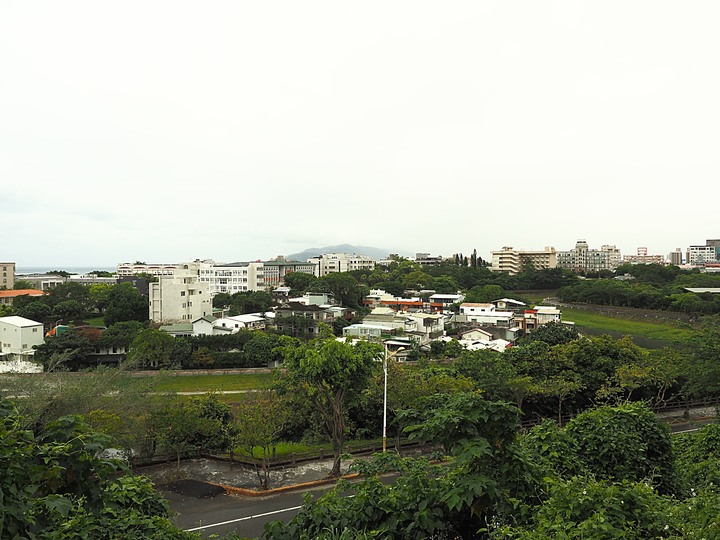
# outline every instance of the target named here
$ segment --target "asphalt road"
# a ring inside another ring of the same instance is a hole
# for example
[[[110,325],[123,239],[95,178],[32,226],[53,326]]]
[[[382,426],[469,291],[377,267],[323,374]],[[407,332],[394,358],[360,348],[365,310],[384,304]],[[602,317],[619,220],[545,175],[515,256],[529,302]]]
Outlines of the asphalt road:
[[[255,497],[223,494],[212,498],[200,499],[169,492],[163,492],[163,496],[169,501],[171,509],[175,514],[173,521],[175,525],[182,529],[200,533],[204,538],[214,534],[224,534],[236,532],[245,537],[256,538],[262,534],[266,523],[277,520],[288,521],[297,513],[302,504],[304,493],[312,493],[316,498],[333,486],[323,486],[308,491],[289,492],[263,497]]]
[[[257,538],[262,535],[266,523],[277,520],[286,522],[294,516],[302,506],[304,493],[309,493],[318,498],[333,485],[325,485],[303,491],[294,491],[260,497],[222,494],[211,498],[198,498],[162,490],[163,496],[169,501],[171,510],[174,514],[173,522],[180,528],[189,531],[198,532],[202,537],[233,532],[249,538]],[[714,418],[699,418],[689,422],[679,422],[671,425],[671,432],[680,433],[696,430],[704,424],[712,422]],[[387,478],[383,480],[389,482],[393,479]]]

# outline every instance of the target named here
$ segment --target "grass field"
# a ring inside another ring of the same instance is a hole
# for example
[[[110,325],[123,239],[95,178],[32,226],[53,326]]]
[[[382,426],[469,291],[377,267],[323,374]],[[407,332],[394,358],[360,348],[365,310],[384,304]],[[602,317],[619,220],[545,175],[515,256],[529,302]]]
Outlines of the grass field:
[[[209,375],[205,374],[189,375],[162,375],[155,389],[160,392],[204,392],[256,390],[266,388],[271,383],[272,373],[240,373],[238,374],[227,374]]]
[[[563,307],[562,312],[563,321],[573,321],[580,331],[588,331],[594,334],[608,333],[614,337],[627,335],[640,340],[647,340],[661,342],[668,344],[681,342],[691,335],[692,329],[683,323],[674,324],[667,322],[653,322],[628,319],[617,316],[610,316],[582,310]]]

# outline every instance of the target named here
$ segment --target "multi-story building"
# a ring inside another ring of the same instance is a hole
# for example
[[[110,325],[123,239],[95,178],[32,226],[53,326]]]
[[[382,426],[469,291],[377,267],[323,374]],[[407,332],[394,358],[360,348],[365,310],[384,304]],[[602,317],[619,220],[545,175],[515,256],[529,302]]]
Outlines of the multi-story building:
[[[715,248],[716,254],[716,258],[719,262],[720,260],[720,239],[707,239],[706,241],[706,245],[708,246],[712,246]]]
[[[624,263],[635,264],[660,264],[662,265],[666,263],[665,258],[661,255],[649,255],[647,247],[637,247],[637,255],[626,255],[622,258]]]
[[[0,262],[0,288],[12,289],[14,287],[15,277],[15,262]]]
[[[531,263],[533,268],[537,270],[553,268],[557,267],[557,253],[554,247],[546,247],[541,251],[531,251],[516,249],[510,246],[505,246],[500,250],[492,252],[491,270],[499,272],[505,272],[511,275],[515,275],[522,271],[527,264]]]
[[[36,289],[44,291],[48,291],[66,282],[67,278],[63,276],[54,274],[21,274],[18,278],[31,284]]]
[[[316,265],[312,263],[295,261],[288,261],[278,258],[279,259],[264,262],[264,282],[266,287],[272,288],[276,288],[284,284],[285,276],[291,273],[296,272],[306,273],[312,275],[316,275]]]
[[[327,253],[319,256],[310,258],[307,262],[316,265],[315,273],[316,277],[322,277],[331,273],[352,271],[357,270],[367,270],[372,271],[375,267],[375,260],[369,257],[362,255],[342,253]]]
[[[280,307],[276,310],[275,323],[278,332],[298,337],[311,337],[319,333],[320,322],[331,326],[336,318],[334,312],[317,305],[306,305],[293,302],[290,302]]]
[[[18,316],[9,316],[7,317],[0,317],[0,353],[3,355],[26,355],[31,353],[34,346],[41,345],[44,341],[44,331],[42,323],[34,321]]]
[[[197,269],[199,282],[208,284],[210,298],[220,293],[234,294],[240,292],[260,291],[266,289],[264,266],[262,262],[235,263],[225,264],[217,264],[207,262],[193,263]]]
[[[191,322],[206,316],[212,316],[211,296],[209,289],[209,283],[199,281],[198,268],[189,263],[175,270],[173,276],[163,276],[156,282],[149,284],[149,296],[150,304],[149,311],[150,319],[155,322],[169,323],[176,322]]]
[[[168,276],[172,276],[175,270],[181,267],[182,265],[178,263],[172,263],[168,264],[160,263],[149,264],[143,263],[121,263],[117,265],[117,274],[119,277],[124,276],[129,276],[141,274],[149,274],[157,277]]]
[[[718,261],[716,251],[716,247],[712,245],[692,245],[688,247],[686,255],[686,263],[692,265],[703,265],[707,263],[713,263]]]
[[[676,248],[674,252],[669,253],[668,258],[671,265],[679,266],[683,264],[683,254],[681,248]]]
[[[587,242],[581,239],[576,244],[574,249],[567,251],[557,251],[557,267],[567,269],[577,273],[596,273],[605,270],[613,271],[620,264],[622,259],[620,251],[615,245],[602,245],[600,250],[594,249],[590,249]]]
[[[430,253],[426,253],[416,253],[415,262],[423,266],[433,266],[441,264],[443,261],[443,257],[439,255],[437,256],[431,256]]]

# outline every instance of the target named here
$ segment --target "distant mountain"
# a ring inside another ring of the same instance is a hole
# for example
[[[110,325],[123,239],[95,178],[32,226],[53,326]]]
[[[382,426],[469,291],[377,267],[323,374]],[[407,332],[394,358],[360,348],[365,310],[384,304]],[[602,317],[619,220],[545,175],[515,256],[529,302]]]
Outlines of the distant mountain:
[[[373,247],[363,246],[356,246],[348,244],[342,244],[340,245],[328,246],[320,248],[310,248],[298,253],[286,255],[287,259],[291,260],[306,261],[307,259],[321,255],[325,253],[345,253],[363,255],[370,257],[376,260],[384,259],[392,252],[388,250]]]

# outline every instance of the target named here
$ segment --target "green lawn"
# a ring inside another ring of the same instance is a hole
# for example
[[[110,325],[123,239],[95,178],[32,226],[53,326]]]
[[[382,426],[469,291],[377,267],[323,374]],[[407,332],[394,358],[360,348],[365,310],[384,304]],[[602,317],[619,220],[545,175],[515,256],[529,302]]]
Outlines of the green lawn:
[[[626,335],[636,338],[671,343],[677,343],[691,336],[692,330],[688,325],[681,323],[676,325],[669,322],[651,322],[620,318],[620,316],[609,316],[579,309],[562,307],[562,321],[573,321],[580,331],[586,330],[594,334],[608,333],[614,336],[621,335]]]
[[[85,319],[83,322],[86,324],[90,326],[99,326],[103,327],[105,326],[104,317],[100,316],[98,317]]]
[[[268,387],[272,379],[272,373],[243,373],[239,374],[228,374],[208,375],[204,374],[190,375],[174,375],[162,374],[155,391],[164,392],[204,392],[250,390],[259,390]]]

